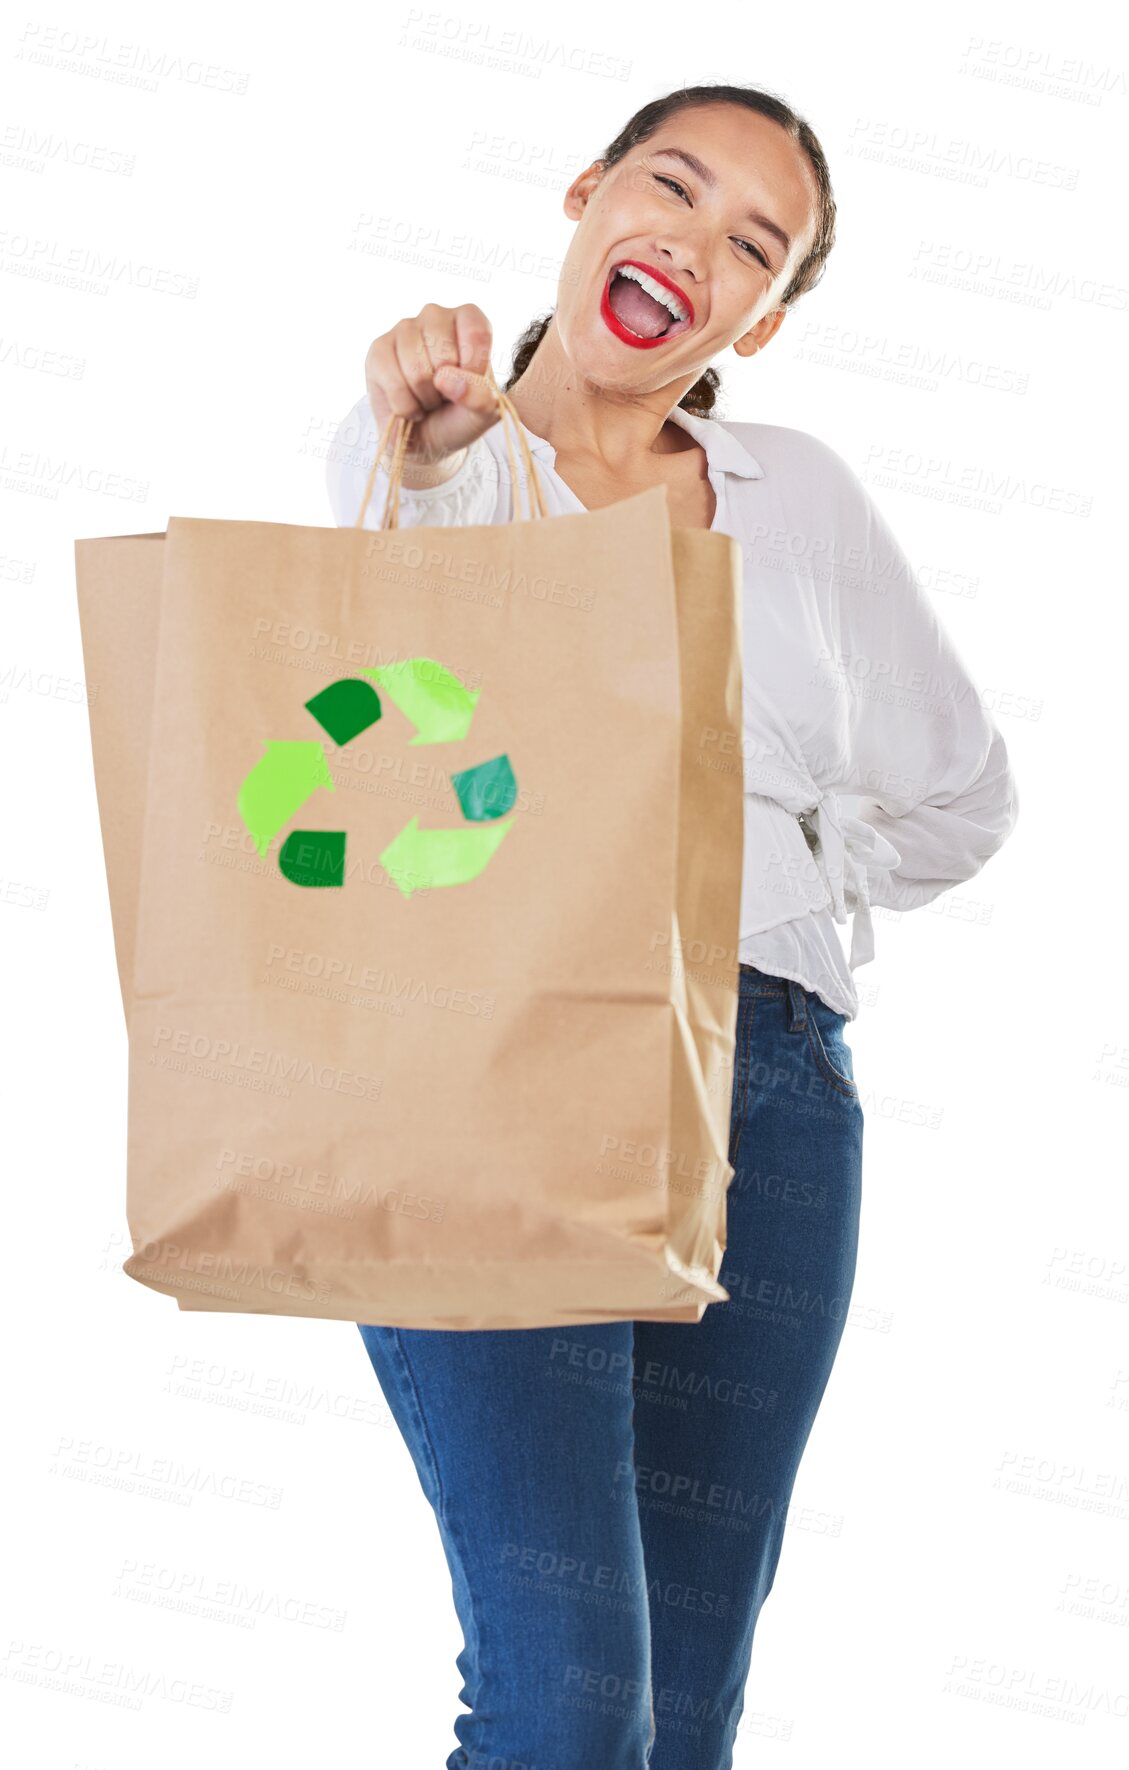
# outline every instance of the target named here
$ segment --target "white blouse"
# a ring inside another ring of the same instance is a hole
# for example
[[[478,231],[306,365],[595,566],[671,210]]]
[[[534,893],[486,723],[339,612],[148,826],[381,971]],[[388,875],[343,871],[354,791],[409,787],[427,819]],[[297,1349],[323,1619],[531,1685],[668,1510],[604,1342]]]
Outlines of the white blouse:
[[[744,850],[738,960],[773,975],[797,980],[850,1020],[860,1008],[851,972],[874,955],[870,905],[909,910],[972,878],[1009,835],[1017,819],[1018,792],[1003,739],[882,514],[844,458],[814,435],[792,427],[703,419],[677,407],[668,415],[703,447],[717,506],[712,528],[736,538],[742,550]],[[513,521],[514,503],[502,422],[475,441],[455,476],[435,489],[400,489],[400,527],[472,525]],[[327,488],[337,526],[355,523],[378,438],[367,392],[342,420],[327,454]],[[538,467],[549,516],[585,509],[556,471],[553,445],[523,426]],[[389,481],[380,467],[363,526],[378,529]],[[853,917],[849,963],[834,927]],[[530,509],[523,491],[517,512]]]

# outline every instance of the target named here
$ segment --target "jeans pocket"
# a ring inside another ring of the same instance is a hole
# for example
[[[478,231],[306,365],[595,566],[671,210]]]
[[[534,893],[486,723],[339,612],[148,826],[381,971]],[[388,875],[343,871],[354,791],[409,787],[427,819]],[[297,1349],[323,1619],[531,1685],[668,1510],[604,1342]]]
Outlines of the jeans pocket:
[[[817,1068],[830,1085],[853,1100],[859,1100],[859,1092],[853,1076],[853,1058],[845,1036],[846,1016],[832,1009],[819,998],[809,994],[807,1003],[806,1022],[808,1041]]]

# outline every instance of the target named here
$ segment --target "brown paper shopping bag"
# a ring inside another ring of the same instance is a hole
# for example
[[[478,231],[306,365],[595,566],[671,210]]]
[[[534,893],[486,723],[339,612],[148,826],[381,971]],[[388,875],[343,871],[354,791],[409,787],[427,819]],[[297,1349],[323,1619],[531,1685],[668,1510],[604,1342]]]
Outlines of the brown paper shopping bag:
[[[497,391],[516,483],[512,431],[522,451],[530,516],[501,526],[400,530],[395,502],[408,427],[399,424],[382,528],[369,530],[171,518],[165,535],[77,540],[76,566],[97,791],[129,1044],[128,1219],[134,1249],[123,1270],[184,1307],[462,1329],[568,1325],[622,1319],[695,1321],[726,1292],[717,1280],[725,1238],[742,834],[739,546],[719,533],[671,528],[663,487],[600,510],[549,519],[517,413]],[[364,509],[391,423],[377,446]]]

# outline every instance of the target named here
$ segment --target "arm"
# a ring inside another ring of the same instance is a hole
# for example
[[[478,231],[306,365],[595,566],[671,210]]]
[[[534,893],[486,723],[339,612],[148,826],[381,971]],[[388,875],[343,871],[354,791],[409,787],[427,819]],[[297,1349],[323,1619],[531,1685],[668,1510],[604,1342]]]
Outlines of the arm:
[[[1018,816],[1017,786],[1003,736],[981,702],[979,690],[876,503],[844,460],[828,449],[830,493],[836,512],[836,532],[848,535],[862,565],[845,575],[838,593],[838,657],[827,664],[841,695],[844,749],[835,790],[858,797],[856,815],[841,817],[835,806],[819,832],[830,834],[828,860],[839,860],[844,908],[863,910],[857,964],[872,955],[867,903],[904,911],[923,906],[948,889],[975,876],[1011,833]]]
[[[494,521],[498,487],[494,459],[481,435],[468,447],[431,469],[406,467],[399,494],[398,518],[400,527],[463,526]],[[327,453],[326,486],[335,524],[346,527],[354,525],[378,440],[372,405],[366,393],[340,423]],[[377,472],[363,526],[367,529],[379,529],[388,489],[388,471],[382,462]],[[429,478],[438,481],[431,485],[410,483]]]

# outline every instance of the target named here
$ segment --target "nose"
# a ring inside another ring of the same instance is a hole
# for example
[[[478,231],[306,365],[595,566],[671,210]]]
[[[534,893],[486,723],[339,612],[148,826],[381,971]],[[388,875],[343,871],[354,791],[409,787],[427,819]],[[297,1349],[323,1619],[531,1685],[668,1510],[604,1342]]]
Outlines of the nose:
[[[701,279],[701,251],[688,241],[677,241],[668,246],[656,241],[657,260],[663,268],[698,283]]]

